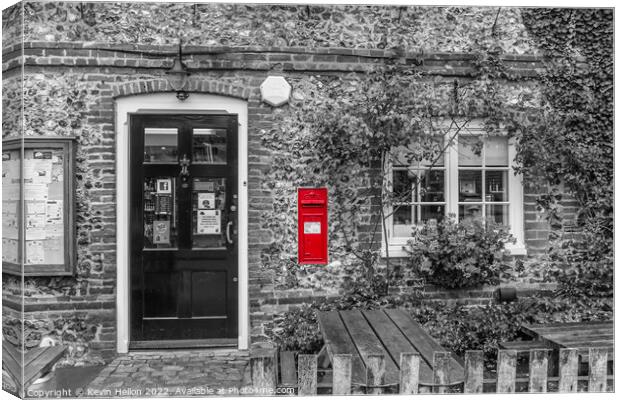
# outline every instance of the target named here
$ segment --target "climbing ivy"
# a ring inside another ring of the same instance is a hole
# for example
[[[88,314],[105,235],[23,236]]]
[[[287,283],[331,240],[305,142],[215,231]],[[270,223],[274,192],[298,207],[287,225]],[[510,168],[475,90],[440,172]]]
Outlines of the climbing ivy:
[[[524,24],[545,55],[544,69],[540,76],[542,95],[541,107],[530,115],[534,123],[526,125],[516,120],[510,120],[518,138],[517,161],[525,180],[546,185],[550,190],[539,199],[540,206],[549,212],[550,221],[555,229],[549,253],[550,274],[558,279],[561,292],[572,297],[611,297],[613,293],[613,47],[613,11],[609,9],[526,9],[522,11]],[[562,190],[577,200],[579,206],[576,233],[563,231],[561,210]]]
[[[385,215],[383,207],[394,202],[386,175],[387,161],[404,160],[411,164],[424,159],[435,160],[444,149],[435,137],[445,135],[447,126],[457,132],[474,119],[482,119],[487,132],[506,132],[517,142],[516,170],[524,175],[524,181],[549,190],[538,198],[539,207],[546,212],[553,227],[562,228],[560,201],[564,192],[575,198],[579,205],[578,233],[568,236],[559,229],[549,253],[549,273],[559,281],[562,292],[575,296],[592,294],[609,295],[611,288],[613,222],[612,91],[612,13],[607,10],[588,10],[526,9],[521,11],[528,31],[543,54],[543,67],[537,77],[520,76],[508,67],[492,28],[487,45],[479,48],[470,79],[449,80],[430,76],[408,60],[400,59],[396,48],[394,58],[376,66],[365,74],[306,78],[293,83],[296,88],[291,105],[275,114],[278,122],[272,130],[263,134],[264,144],[274,152],[272,174],[276,195],[287,193],[294,200],[294,188],[303,185],[327,185],[330,190],[331,233],[341,242],[335,241],[329,254],[348,256],[348,262],[362,266],[356,271],[370,291],[383,276],[375,271]],[[286,254],[285,245],[276,244],[272,254]],[[294,256],[289,252],[285,258],[288,266],[294,264]]]
[[[413,165],[425,160],[433,166],[458,134],[474,119],[491,119],[489,110],[507,102],[515,91],[503,83],[492,79],[488,73],[479,73],[471,80],[448,80],[431,76],[414,63],[396,56],[362,74],[332,77],[314,77],[294,83],[296,91],[289,107],[275,114],[278,121],[272,130],[263,133],[263,143],[275,154],[268,184],[275,193],[274,210],[287,201],[279,196],[284,186],[290,199],[294,199],[294,187],[324,185],[330,189],[331,230],[339,241],[331,241],[330,255],[339,256],[338,251],[359,267],[356,274],[371,293],[376,290],[385,291],[386,273],[379,274],[376,267],[379,258],[380,240],[385,240],[388,214],[383,211],[390,206],[399,207],[398,202],[406,201],[411,192],[394,195],[388,177],[390,163]],[[294,255],[284,259],[285,270],[292,271],[286,266],[295,264]],[[272,257],[278,250],[285,251],[287,245],[274,244]],[[278,232],[278,220],[266,226]],[[357,288],[354,281],[344,286]],[[389,257],[385,257],[387,268],[389,273]],[[448,142],[442,141],[449,131]],[[489,63],[482,58],[480,64]]]

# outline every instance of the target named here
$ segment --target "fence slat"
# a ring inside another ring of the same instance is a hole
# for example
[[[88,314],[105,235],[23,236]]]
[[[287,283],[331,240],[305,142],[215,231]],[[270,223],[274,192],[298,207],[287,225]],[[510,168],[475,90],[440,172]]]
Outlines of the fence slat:
[[[281,351],[279,354],[279,366],[281,381],[281,385],[294,386],[297,382],[297,377],[295,365],[295,353],[291,351]]]
[[[420,355],[417,353],[400,353],[400,377],[399,394],[417,394],[418,392],[419,375],[420,365]]]
[[[562,348],[559,353],[559,385],[558,392],[577,392],[578,361],[578,349],[570,348]]]
[[[517,354],[516,350],[498,350],[497,371],[497,384],[496,393],[511,393],[515,392],[516,367],[517,361]]]
[[[589,348],[589,379],[588,392],[603,392],[607,390],[607,364],[608,352],[607,348]]]
[[[264,389],[271,389],[275,390],[276,384],[276,369],[275,350],[266,349],[255,353],[250,358],[250,363],[252,383],[253,387]]]
[[[385,356],[384,354],[376,354],[372,355],[367,355],[367,384],[370,386],[377,386],[385,384],[385,373],[386,369]],[[373,388],[367,393],[372,394],[382,394],[384,389],[380,388]]]
[[[484,360],[483,351],[466,351],[465,356],[464,379],[464,393],[483,393],[483,374]]]
[[[304,355],[300,354],[298,357],[298,395],[317,395],[317,355],[315,354]]]
[[[333,370],[332,395],[347,395],[351,394],[352,363],[352,354],[337,354],[333,356],[332,364]]]
[[[547,373],[548,367],[548,359],[549,349],[530,349],[529,364],[529,392],[547,392],[547,385],[548,377]]]
[[[450,378],[449,374],[450,368],[451,354],[448,352],[433,352],[433,383],[437,385],[438,384],[446,384],[450,382]],[[436,387],[434,391],[436,393],[445,393],[448,389],[445,387]]]

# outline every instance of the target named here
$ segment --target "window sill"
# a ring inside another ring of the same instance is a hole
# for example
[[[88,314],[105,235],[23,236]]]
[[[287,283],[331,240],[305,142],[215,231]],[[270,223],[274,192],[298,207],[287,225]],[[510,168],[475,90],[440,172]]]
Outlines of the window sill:
[[[403,248],[407,245],[406,241],[401,243],[390,243],[388,248],[389,252],[389,258],[399,258],[408,257],[409,253]],[[387,252],[384,244],[381,249],[381,258],[387,258]]]
[[[505,249],[509,252],[511,256],[527,256],[527,250],[524,244],[520,243],[516,242],[518,243],[512,244],[510,243],[506,244]]]
[[[409,253],[402,247],[406,247],[406,242],[401,243],[390,243],[388,250],[389,250],[389,258],[398,258],[409,257]],[[504,247],[509,253],[510,256],[527,256],[527,250],[524,244],[520,243],[513,244],[509,243]],[[381,253],[381,258],[387,258],[385,246],[382,246]]]

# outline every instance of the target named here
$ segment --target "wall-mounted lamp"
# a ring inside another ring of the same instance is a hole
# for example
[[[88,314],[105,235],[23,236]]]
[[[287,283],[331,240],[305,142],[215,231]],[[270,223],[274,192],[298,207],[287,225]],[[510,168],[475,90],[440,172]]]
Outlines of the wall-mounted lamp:
[[[176,97],[181,101],[185,100],[189,97],[189,93],[184,90],[187,85],[190,74],[187,70],[187,68],[182,61],[182,44],[179,40],[179,50],[177,58],[175,58],[173,65],[166,73],[168,82],[176,93]]]

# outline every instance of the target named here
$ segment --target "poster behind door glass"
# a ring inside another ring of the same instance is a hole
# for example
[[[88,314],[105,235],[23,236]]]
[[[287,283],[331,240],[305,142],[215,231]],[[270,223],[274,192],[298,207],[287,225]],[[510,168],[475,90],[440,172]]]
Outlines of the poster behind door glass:
[[[206,248],[225,247],[226,201],[226,178],[196,178],[193,180],[192,203],[192,248]]]

